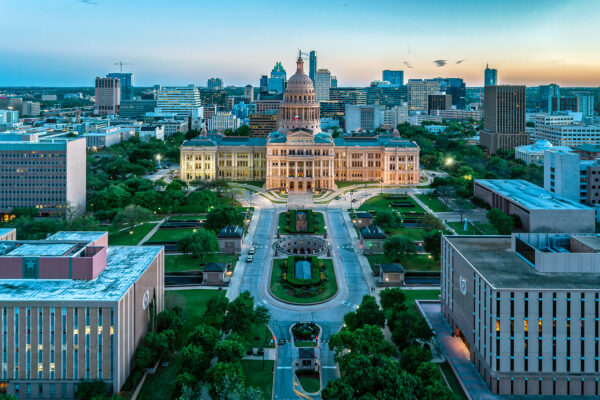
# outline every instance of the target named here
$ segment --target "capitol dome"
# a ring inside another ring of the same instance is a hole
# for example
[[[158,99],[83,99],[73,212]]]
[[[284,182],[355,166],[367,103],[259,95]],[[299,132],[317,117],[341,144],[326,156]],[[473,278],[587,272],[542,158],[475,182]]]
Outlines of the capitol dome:
[[[288,80],[284,96],[284,100],[281,106],[281,121],[280,128],[281,132],[286,132],[296,128],[302,128],[312,130],[313,134],[317,134],[321,131],[320,126],[320,109],[319,104],[316,100],[313,81],[310,78],[304,71],[303,66],[304,62],[300,54],[297,60],[297,72]]]

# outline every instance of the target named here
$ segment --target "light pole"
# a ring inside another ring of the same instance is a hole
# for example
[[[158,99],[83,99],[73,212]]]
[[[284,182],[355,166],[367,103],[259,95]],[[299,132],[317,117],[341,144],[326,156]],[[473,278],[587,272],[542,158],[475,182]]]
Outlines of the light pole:
[[[378,179],[380,180],[380,195],[382,195],[383,179],[383,178]]]
[[[158,165],[159,169],[162,168],[161,165],[161,155],[159,154],[156,155],[156,160],[158,161]]]

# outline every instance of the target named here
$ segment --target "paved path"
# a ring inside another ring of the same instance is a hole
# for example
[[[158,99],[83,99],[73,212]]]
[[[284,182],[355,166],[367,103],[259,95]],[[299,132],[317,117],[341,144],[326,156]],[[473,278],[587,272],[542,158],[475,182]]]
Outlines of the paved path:
[[[168,217],[165,217],[157,223],[154,227],[148,234],[143,237],[137,245],[140,246],[142,245],[152,237],[158,230],[162,224],[166,221]]]
[[[446,358],[469,399],[474,400],[488,400],[501,399],[500,396],[493,395],[470,360],[468,349],[458,337],[452,336],[452,330],[441,313],[441,306],[440,302],[418,302],[418,306],[434,331],[437,338],[443,347],[446,354]]]
[[[288,194],[287,203],[287,209],[313,209],[313,198],[312,193],[295,193],[293,192]]]

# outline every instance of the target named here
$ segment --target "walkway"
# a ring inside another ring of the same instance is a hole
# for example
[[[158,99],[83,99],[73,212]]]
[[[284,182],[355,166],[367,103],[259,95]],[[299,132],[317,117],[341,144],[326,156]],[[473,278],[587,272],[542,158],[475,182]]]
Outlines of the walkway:
[[[313,199],[312,193],[302,193],[292,192],[288,194],[287,205],[287,209],[312,209],[314,204]]]
[[[472,400],[486,400],[501,399],[500,396],[493,395],[470,360],[468,349],[458,337],[452,336],[452,330],[441,313],[441,306],[440,302],[432,301],[419,301],[417,304],[421,312],[428,321],[434,332],[437,338],[442,345],[445,351],[447,360],[454,372],[468,398]]]
[[[168,216],[159,221],[158,222],[148,234],[143,237],[137,245],[140,246],[147,242],[160,228],[161,225],[167,220]]]

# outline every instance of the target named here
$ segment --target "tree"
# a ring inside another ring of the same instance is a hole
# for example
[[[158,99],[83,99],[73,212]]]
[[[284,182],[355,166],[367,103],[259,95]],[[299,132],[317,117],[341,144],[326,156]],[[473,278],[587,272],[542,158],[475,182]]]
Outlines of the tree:
[[[185,393],[186,389],[190,390],[197,391],[198,387],[198,380],[191,374],[187,372],[182,372],[176,377],[173,383],[173,388],[171,396],[174,399],[178,399]]]
[[[232,331],[241,334],[248,331],[254,318],[254,300],[252,296],[248,291],[244,291],[234,300],[229,303],[227,308],[227,312],[224,317],[222,329],[226,332]]]
[[[144,345],[140,345],[137,350],[135,355],[136,365],[140,368],[147,368],[151,366],[154,362],[154,358],[153,351],[148,347]]]
[[[200,258],[201,263],[204,263],[206,258],[206,254],[216,252],[218,249],[218,245],[217,238],[214,232],[205,230],[201,230],[189,236],[181,239],[177,241],[178,250],[179,249],[185,254],[191,253],[196,258]]]
[[[433,333],[423,317],[414,314],[406,310],[402,311],[392,312],[387,320],[388,326],[392,332],[392,338],[397,346],[401,351],[412,345],[420,344],[421,342],[428,341],[433,335]]]
[[[440,258],[441,252],[441,239],[442,233],[438,230],[434,231],[431,231],[426,234],[424,238],[424,247],[425,251],[431,254],[436,260]]]
[[[246,348],[245,344],[239,341],[240,337],[236,334],[232,334],[224,340],[216,344],[215,351],[219,362],[239,362],[243,358]]]
[[[257,306],[254,311],[254,322],[256,325],[256,336],[258,339],[258,335],[259,327],[262,325],[266,325],[270,322],[271,318],[271,315],[269,310],[264,306]]]
[[[189,129],[185,134],[185,138],[186,140],[190,140],[194,138],[199,136],[201,133],[201,131],[194,129]]]
[[[106,383],[101,380],[97,380],[93,381],[85,381],[78,384],[77,389],[75,393],[75,398],[82,400],[91,400],[97,397],[104,397],[108,394],[108,389]]]
[[[416,253],[416,246],[413,241],[406,237],[401,235],[397,235],[392,237],[385,240],[384,245],[384,251],[387,256],[396,261],[398,261],[404,256]]]
[[[325,387],[321,393],[322,400],[344,400],[356,398],[354,388],[345,379],[341,378],[340,379],[330,380]]]
[[[455,400],[457,397],[450,389],[448,386],[441,382],[437,382],[431,385],[423,387],[423,392],[420,398],[422,400]]]
[[[151,331],[147,332],[144,338],[145,345],[150,349],[152,353],[153,363],[159,359],[164,357],[168,354],[169,346],[168,336],[164,333],[156,333]]]
[[[204,351],[213,355],[215,348],[217,344],[221,339],[221,334],[218,330],[211,326],[202,324],[195,327],[195,328],[189,335],[187,339],[186,344],[190,344],[198,346],[204,350]]]
[[[0,400],[17,400],[17,397],[14,396],[10,394],[4,393],[0,393]]]
[[[434,229],[439,230],[445,229],[444,228],[444,226],[442,222],[436,217],[432,214],[426,213],[423,217],[421,221],[421,224],[427,232],[429,232]]]
[[[164,310],[156,316],[157,322],[157,331],[162,332],[166,330],[172,330],[176,332],[181,328],[183,324],[182,315],[182,307],[173,307],[175,308]]]
[[[210,365],[210,362],[212,357],[211,352],[207,352],[202,349],[202,347],[192,344],[188,344],[182,348],[181,353],[182,364],[184,369],[198,379],[202,380],[206,371]]]
[[[487,217],[490,222],[498,231],[502,235],[507,235],[511,234],[514,229],[514,219],[510,216],[505,213],[500,209],[494,208],[487,212]]]
[[[401,368],[411,374],[415,374],[419,366],[423,363],[429,362],[432,358],[430,350],[418,345],[412,345],[402,351],[400,363]]]
[[[384,311],[393,310],[403,311],[407,309],[405,304],[406,296],[402,290],[398,288],[388,288],[380,292],[380,304]]]
[[[234,391],[232,388],[236,387],[245,387],[245,377],[242,368],[241,363],[237,362],[219,362],[209,371],[210,383],[209,393],[212,400],[229,399],[228,395]]]
[[[400,216],[394,212],[386,211],[378,212],[374,220],[375,225],[379,226],[387,232],[391,229],[396,228],[400,226],[402,222]]]
[[[364,295],[360,305],[357,307],[356,311],[348,313],[344,316],[344,321],[349,330],[355,330],[363,327],[366,325],[372,325],[381,327],[385,327],[385,315],[377,303],[374,297],[369,295]]]
[[[329,346],[335,353],[334,359],[342,366],[347,362],[349,358],[357,354],[369,356],[376,355],[394,356],[398,354],[393,346],[386,340],[380,327],[372,325],[365,325],[364,327],[353,330],[345,328],[341,330],[336,334],[332,335],[330,341]]]
[[[241,213],[233,207],[227,206],[222,207],[218,207],[210,211],[207,215],[205,225],[204,224],[205,229],[217,232],[227,225],[243,225],[243,217]]]
[[[226,191],[229,187],[229,183],[227,180],[223,179],[215,179],[213,180],[208,182],[208,187],[215,191],[216,191],[219,198],[222,194],[222,192]]]
[[[415,375],[420,378],[424,386],[429,386],[442,381],[441,373],[438,367],[434,364],[430,362],[423,362],[416,368]]]
[[[207,308],[204,315],[206,317],[212,317],[212,324],[215,325],[215,319],[219,316],[223,316],[227,310],[227,307],[229,303],[229,299],[225,296],[221,294],[217,294],[209,299],[207,303]]]
[[[250,136],[251,132],[251,130],[249,126],[247,125],[241,125],[239,128],[234,131],[234,136]]]
[[[153,213],[146,208],[142,207],[138,205],[128,205],[122,211],[117,214],[113,220],[113,223],[115,226],[124,225],[128,226],[131,231],[137,224],[153,219]]]

